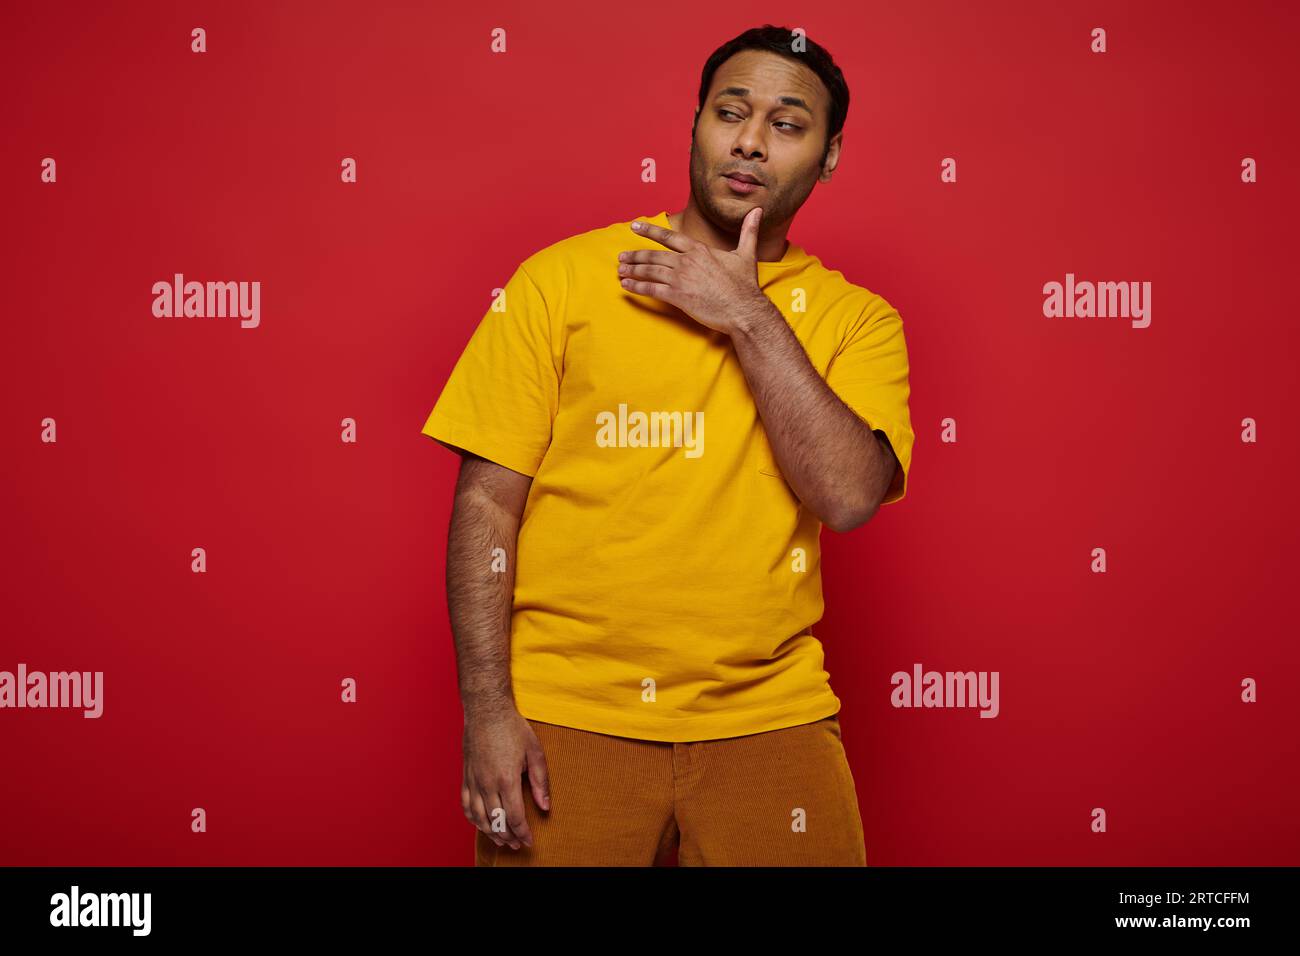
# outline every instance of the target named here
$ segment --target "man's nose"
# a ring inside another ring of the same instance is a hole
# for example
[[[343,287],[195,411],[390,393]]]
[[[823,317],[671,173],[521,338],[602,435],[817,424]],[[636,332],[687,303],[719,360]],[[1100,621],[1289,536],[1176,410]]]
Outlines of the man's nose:
[[[738,133],[736,142],[732,152],[738,153],[745,158],[762,157],[764,145],[762,137],[760,123],[746,123]]]

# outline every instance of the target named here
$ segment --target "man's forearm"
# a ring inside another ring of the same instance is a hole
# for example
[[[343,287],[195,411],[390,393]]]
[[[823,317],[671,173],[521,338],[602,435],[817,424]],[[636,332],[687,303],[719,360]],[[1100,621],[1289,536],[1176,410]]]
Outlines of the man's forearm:
[[[767,300],[732,334],[732,341],[780,468],[797,497],[829,527],[837,531],[856,527],[876,512],[893,476],[895,463],[868,425],[832,391],[811,363],[797,337],[774,304]]]
[[[459,685],[463,708],[467,717],[475,713],[514,707],[510,663],[510,641],[518,520],[480,497],[458,493],[453,507],[448,538],[446,580],[448,610],[456,651]]]

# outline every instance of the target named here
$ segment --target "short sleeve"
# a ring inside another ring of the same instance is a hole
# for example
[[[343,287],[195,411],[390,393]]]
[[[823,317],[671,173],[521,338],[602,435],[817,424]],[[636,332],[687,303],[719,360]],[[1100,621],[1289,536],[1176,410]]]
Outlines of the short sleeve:
[[[909,408],[909,365],[901,316],[883,298],[876,296],[832,360],[826,376],[826,383],[836,395],[874,430],[882,431],[888,439],[903,474],[902,482],[882,499],[882,505],[899,501],[905,496],[914,440]]]
[[[536,475],[550,442],[552,425],[558,405],[559,378],[552,350],[551,317],[543,291],[521,263],[483,317],[453,369],[423,427],[422,433],[531,477]]]

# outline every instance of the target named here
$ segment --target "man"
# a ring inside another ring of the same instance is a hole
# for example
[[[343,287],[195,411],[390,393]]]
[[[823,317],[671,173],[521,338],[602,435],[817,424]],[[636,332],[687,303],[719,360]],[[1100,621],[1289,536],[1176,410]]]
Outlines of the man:
[[[865,865],[864,833],[821,646],[810,630],[823,613],[819,557],[820,526],[846,533],[904,495],[913,442],[908,405],[908,363],[900,316],[882,297],[853,284],[784,237],[815,182],[829,182],[839,156],[849,91],[825,49],[786,30],[767,25],[744,33],[715,52],[704,68],[692,139],[690,200],[682,211],[600,228],[559,241],[524,259],[475,331],[422,430],[463,455],[448,541],[447,590],[465,716],[462,809],[475,827],[478,865],[652,865],[676,853],[681,865]]]

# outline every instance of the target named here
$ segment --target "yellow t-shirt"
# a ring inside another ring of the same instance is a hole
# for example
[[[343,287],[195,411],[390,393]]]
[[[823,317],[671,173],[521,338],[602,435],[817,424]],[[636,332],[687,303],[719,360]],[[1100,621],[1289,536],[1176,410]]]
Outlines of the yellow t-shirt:
[[[731,340],[657,299],[623,290],[616,255],[622,250],[666,248],[631,231],[628,220],[559,241],[524,259],[473,333],[421,432],[533,478],[518,535],[511,643],[512,682],[517,708],[525,718],[613,735],[676,742],[739,736],[803,724],[839,712],[812,625],[823,617],[818,520],[799,501],[781,475]],[[781,261],[757,263],[760,286],[785,317],[820,375],[847,405],[890,440],[905,481],[885,503],[902,499],[914,441],[908,406],[908,363],[901,319],[889,303],[790,243]],[[647,220],[668,228],[666,211]]]

